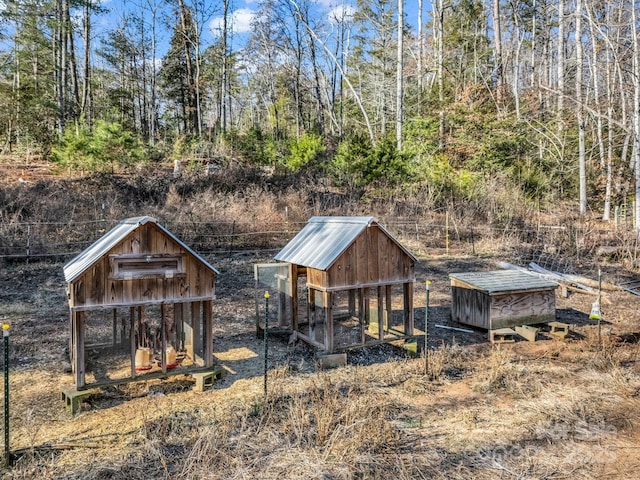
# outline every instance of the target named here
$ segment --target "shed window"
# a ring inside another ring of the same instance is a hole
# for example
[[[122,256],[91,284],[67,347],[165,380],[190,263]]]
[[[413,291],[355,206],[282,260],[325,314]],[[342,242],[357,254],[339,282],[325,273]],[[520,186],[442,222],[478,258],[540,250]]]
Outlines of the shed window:
[[[162,277],[169,278],[185,274],[184,266],[183,255],[134,254],[136,255],[110,255],[111,273],[110,278],[115,279],[122,279],[145,278]]]

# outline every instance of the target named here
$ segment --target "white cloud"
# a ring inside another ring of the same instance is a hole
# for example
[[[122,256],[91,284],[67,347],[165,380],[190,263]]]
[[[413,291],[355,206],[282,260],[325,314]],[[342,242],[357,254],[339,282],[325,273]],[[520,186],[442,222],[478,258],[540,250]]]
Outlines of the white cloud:
[[[351,22],[356,11],[354,7],[350,5],[343,4],[341,5],[335,6],[329,11],[328,15],[329,23],[336,24],[344,22]]]
[[[246,33],[251,31],[251,26],[256,14],[253,10],[246,8],[242,8],[234,11],[231,15],[229,21],[229,26],[234,33]],[[211,31],[215,34],[219,34],[222,28],[223,21],[223,17],[217,17],[211,21],[210,26]]]

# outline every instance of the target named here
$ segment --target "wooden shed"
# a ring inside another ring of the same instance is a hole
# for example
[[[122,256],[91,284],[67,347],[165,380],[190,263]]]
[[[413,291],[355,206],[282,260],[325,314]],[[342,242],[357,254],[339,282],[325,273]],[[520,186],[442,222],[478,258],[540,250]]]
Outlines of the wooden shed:
[[[278,309],[279,325],[290,328],[295,338],[301,339],[327,354],[355,347],[412,338],[414,334],[413,295],[416,258],[373,217],[312,217],[305,226],[274,258],[280,263],[270,265],[277,271],[272,277],[276,279],[276,286],[280,294]],[[268,272],[269,264],[256,268],[256,279],[261,267]]]
[[[122,220],[112,229],[64,266],[70,312],[70,360],[77,390],[173,374],[204,372],[213,369],[212,311],[217,271],[200,256],[152,218],[145,216]],[[87,351],[93,356],[89,360]]]
[[[452,319],[457,322],[482,328],[489,331],[517,326],[543,323],[555,320],[555,290],[559,284],[523,272],[512,270],[499,270],[497,271],[454,273],[450,274],[452,301]]]

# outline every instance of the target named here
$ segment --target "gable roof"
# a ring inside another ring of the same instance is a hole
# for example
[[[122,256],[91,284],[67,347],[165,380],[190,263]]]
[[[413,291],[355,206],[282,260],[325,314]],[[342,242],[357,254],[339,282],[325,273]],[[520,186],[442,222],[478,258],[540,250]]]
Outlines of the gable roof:
[[[309,219],[307,225],[273,258],[276,260],[316,269],[323,271],[328,269],[335,261],[357,238],[365,229],[374,225],[381,229],[390,239],[416,263],[417,259],[379,223],[375,217],[367,216],[329,216],[325,217],[316,216]]]
[[[74,280],[106,254],[128,235],[141,226],[149,222],[153,223],[164,233],[192,255],[208,268],[217,274],[220,273],[199,255],[165,228],[156,222],[155,218],[148,216],[140,216],[122,220],[114,227],[90,246],[63,266],[66,283]]]

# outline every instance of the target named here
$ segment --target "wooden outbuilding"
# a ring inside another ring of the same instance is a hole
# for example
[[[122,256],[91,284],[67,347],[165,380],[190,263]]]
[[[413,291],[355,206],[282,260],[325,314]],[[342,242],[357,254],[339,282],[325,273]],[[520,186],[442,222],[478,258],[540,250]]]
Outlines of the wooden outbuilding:
[[[300,339],[328,354],[356,347],[414,338],[413,294],[416,258],[373,217],[312,217],[299,233],[273,258],[280,263],[256,266],[256,280],[270,276],[272,286],[278,290],[278,326],[290,328],[295,338]]]
[[[69,352],[76,390],[168,375],[211,371],[213,367],[212,312],[217,270],[150,216],[124,219],[93,244],[64,266],[70,312],[70,337]]]
[[[488,330],[490,339],[492,331],[518,326],[544,323],[555,320],[555,289],[559,287],[557,283],[514,270],[499,270],[495,271],[456,273],[450,274],[452,301],[452,320]]]

